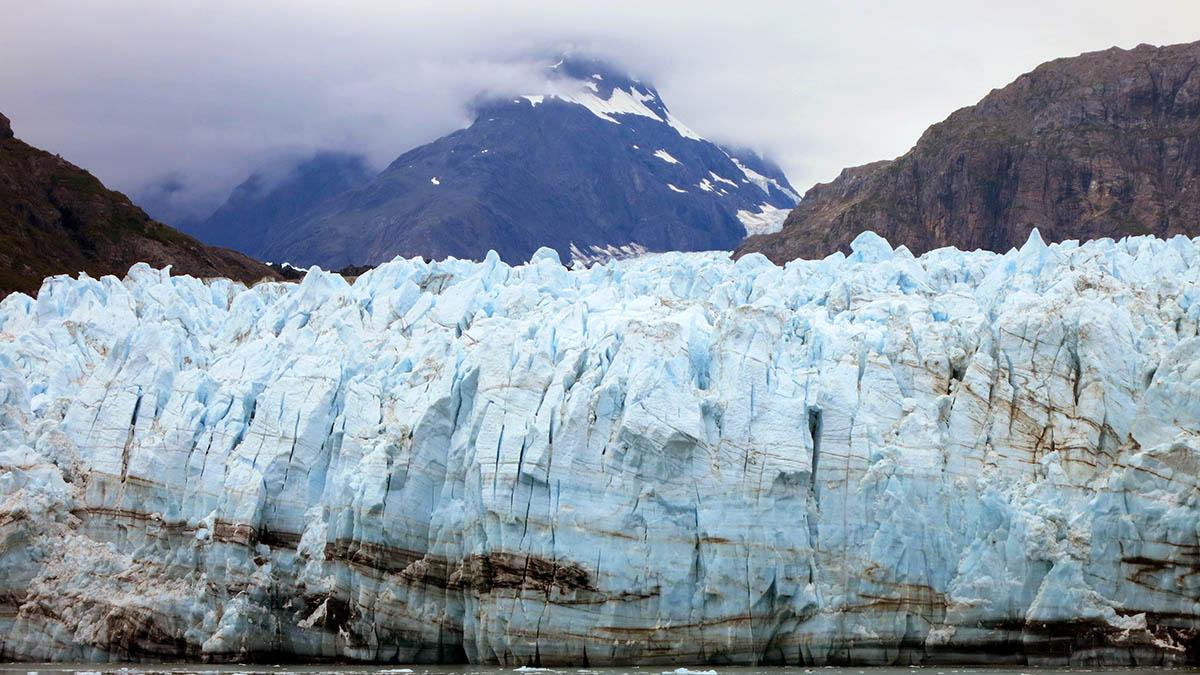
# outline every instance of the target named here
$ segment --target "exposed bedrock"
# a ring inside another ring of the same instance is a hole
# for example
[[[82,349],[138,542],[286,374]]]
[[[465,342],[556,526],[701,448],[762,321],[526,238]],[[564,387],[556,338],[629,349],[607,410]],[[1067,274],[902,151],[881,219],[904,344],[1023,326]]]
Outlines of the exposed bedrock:
[[[1138,238],[1045,246],[1039,238],[1006,255],[941,249],[917,258],[867,233],[851,255],[774,266],[758,255],[663,254],[570,272],[547,250],[520,268],[500,263],[394,261],[348,282],[314,270],[300,284],[203,282],[138,265],[124,280],[52,278],[35,300],[14,294],[0,310],[0,657],[27,660],[290,659],[527,664],[785,663],[790,664],[978,662],[1155,664],[1200,662],[1200,240]]]

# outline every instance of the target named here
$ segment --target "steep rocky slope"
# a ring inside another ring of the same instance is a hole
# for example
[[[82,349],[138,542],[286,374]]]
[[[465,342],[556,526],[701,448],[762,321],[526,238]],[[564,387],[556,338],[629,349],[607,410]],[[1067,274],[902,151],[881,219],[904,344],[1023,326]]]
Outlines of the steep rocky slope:
[[[225,277],[250,282],[277,276],[268,267],[235,251],[208,246],[150,218],[122,194],[107,189],[94,176],[59,157],[30,146],[14,136],[8,119],[0,114],[0,298],[12,292],[36,292],[44,277],[55,274],[124,275],[133,263],[146,262],[156,266],[171,265],[176,272],[203,277]]]
[[[237,186],[223,205],[201,222],[183,227],[188,232],[213,245],[225,246],[253,254],[263,252],[271,242],[263,239],[271,233],[277,234],[286,223],[306,214],[327,199],[367,183],[374,175],[362,156],[337,152],[323,151],[297,162],[278,175],[261,171],[254,174]]]
[[[843,249],[864,229],[877,232],[917,253],[942,246],[1000,251],[1020,245],[1035,226],[1050,241],[1144,234],[1200,233],[1200,42],[1196,43],[1158,48],[1144,45],[1132,50],[1113,49],[1048,62],[928,129],[910,151],[899,158],[845,170],[832,182],[813,187],[787,219],[782,232],[747,238],[738,253],[758,251],[777,261],[817,257]]]
[[[16,295],[0,304],[0,659],[340,659],[385,662],[474,662],[522,665],[645,663],[1200,663],[1200,240],[1139,238],[1046,247],[1038,238],[1009,255],[941,249],[918,259],[864,234],[852,256],[776,267],[759,256],[663,253],[570,272],[545,248],[530,265],[512,268],[499,261],[389,262],[347,283],[341,276],[313,271],[299,284],[207,284],[138,267],[126,281],[55,279],[35,301]]]

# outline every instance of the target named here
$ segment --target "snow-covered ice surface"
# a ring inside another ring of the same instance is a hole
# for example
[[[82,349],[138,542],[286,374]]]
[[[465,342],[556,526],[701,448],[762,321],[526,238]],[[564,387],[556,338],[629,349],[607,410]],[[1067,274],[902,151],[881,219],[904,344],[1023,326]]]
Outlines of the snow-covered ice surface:
[[[316,270],[298,284],[205,283],[137,265],[124,280],[50,278],[36,300],[13,294],[0,305],[0,656],[34,660],[327,658],[395,662],[457,661],[530,665],[642,663],[668,670],[679,664],[880,662],[1177,663],[1200,659],[1200,240],[1147,238],[1045,246],[1037,239],[1006,255],[938,250],[918,258],[865,234],[850,255],[777,267],[758,255],[661,254],[568,271],[548,249],[528,264],[394,261],[348,282]]]

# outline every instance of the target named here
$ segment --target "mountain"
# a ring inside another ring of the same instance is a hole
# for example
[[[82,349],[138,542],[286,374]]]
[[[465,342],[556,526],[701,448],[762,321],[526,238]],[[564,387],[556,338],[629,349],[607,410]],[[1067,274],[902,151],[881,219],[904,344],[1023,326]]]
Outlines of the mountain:
[[[57,274],[124,275],[135,262],[146,262],[156,267],[171,265],[175,273],[204,277],[227,277],[248,283],[277,276],[268,267],[235,251],[208,246],[187,235],[153,220],[121,193],[109,190],[88,172],[52,154],[30,146],[15,137],[8,118],[0,114],[0,298],[12,292],[36,293],[45,277]]]
[[[381,262],[397,256],[481,258],[492,248],[507,262],[525,261],[541,246],[553,247],[564,259],[591,260],[641,251],[733,249],[748,232],[776,229],[797,197],[780,170],[750,153],[734,154],[692,132],[671,114],[653,87],[593,60],[565,60],[547,70],[547,92],[480,104],[472,125],[403,154],[372,180],[328,199],[286,223],[268,216],[256,242],[217,237],[218,228],[196,230],[203,239],[241,245],[243,251],[264,259],[331,268]]]
[[[917,258],[868,233],[855,240],[853,255],[780,267],[755,257],[733,262],[725,253],[672,253],[568,271],[549,250],[530,263],[400,260],[384,263],[351,283],[317,270],[297,284],[262,285],[219,298],[192,280],[166,284],[150,273],[117,285],[58,278],[45,291],[55,312],[30,303],[0,303],[0,660],[97,662],[120,660],[291,663],[475,663],[552,667],[644,664],[649,675],[687,664],[714,664],[725,674],[766,671],[739,666],[889,665],[965,663],[1096,668],[1200,664],[1200,241],[1144,237],[1047,246],[1035,237],[1008,255],[940,249]]]
[[[739,255],[758,250],[777,262],[844,251],[858,233],[870,229],[917,252],[949,245],[1002,251],[1021,244],[1035,227],[1050,241],[1144,234],[1200,234],[1200,42],[1196,43],[1164,47],[1140,46],[1132,50],[1112,49],[1048,62],[928,129],[910,151],[899,158],[845,170],[834,181],[811,188],[778,233],[750,237],[738,250]]]
[[[361,155],[323,151],[289,166],[279,175],[259,171],[236,187],[226,202],[202,222],[185,226],[184,230],[211,244],[224,246],[252,253],[262,252],[268,245],[263,236],[309,211],[326,199],[368,182],[374,175]]]

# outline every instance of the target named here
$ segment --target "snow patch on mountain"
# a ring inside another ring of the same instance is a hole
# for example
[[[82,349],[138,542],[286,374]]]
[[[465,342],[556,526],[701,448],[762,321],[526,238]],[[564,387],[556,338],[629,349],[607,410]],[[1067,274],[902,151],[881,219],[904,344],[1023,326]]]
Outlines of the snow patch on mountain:
[[[666,123],[678,132],[683,138],[699,141],[705,140],[702,136],[688,127],[671,113],[667,111],[665,117]]]
[[[649,118],[668,125],[684,138],[699,141],[706,140],[684,124],[669,111],[656,93],[639,86],[634,80],[628,87],[613,87],[606,97],[602,93],[597,83],[605,78],[594,73],[590,78],[575,80],[560,78],[547,82],[548,93],[524,95],[518,98],[528,100],[534,108],[549,98],[582,106],[601,119],[612,123],[621,124],[617,116],[624,115],[634,115]]]
[[[599,246],[595,245],[588,246],[586,252],[577,245],[572,243],[570,247],[570,266],[575,269],[580,266],[587,267],[597,264],[636,257],[644,255],[648,252],[645,247],[637,243],[631,243],[618,246],[614,245]]]
[[[769,194],[772,187],[786,195],[795,202],[798,203],[800,199],[799,195],[793,191],[783,186],[776,180],[762,175],[746,166],[737,157],[729,156],[733,162],[743,173],[747,180],[761,188],[765,194]]]
[[[767,203],[762,203],[757,212],[746,210],[739,210],[736,215],[747,231],[747,235],[765,234],[777,232],[781,230],[791,209],[779,208]]]
[[[652,94],[631,88],[627,90],[614,88],[609,97],[603,98],[596,92],[581,91],[573,95],[563,94],[541,95],[527,95],[523,97],[528,100],[539,99],[534,105],[550,98],[582,106],[598,117],[611,123],[620,124],[615,115],[634,115],[651,118],[661,122],[667,123],[657,112],[646,106],[646,102],[655,101],[656,97]],[[598,89],[594,84],[588,83],[583,85],[584,89],[590,88],[594,90]]]
[[[677,164],[680,162],[664,149],[660,149],[654,152],[654,156],[670,164]]]
[[[723,177],[715,173],[710,171],[710,175],[715,181],[726,184],[735,188],[739,187],[736,182]],[[735,162],[736,165],[736,159]]]

